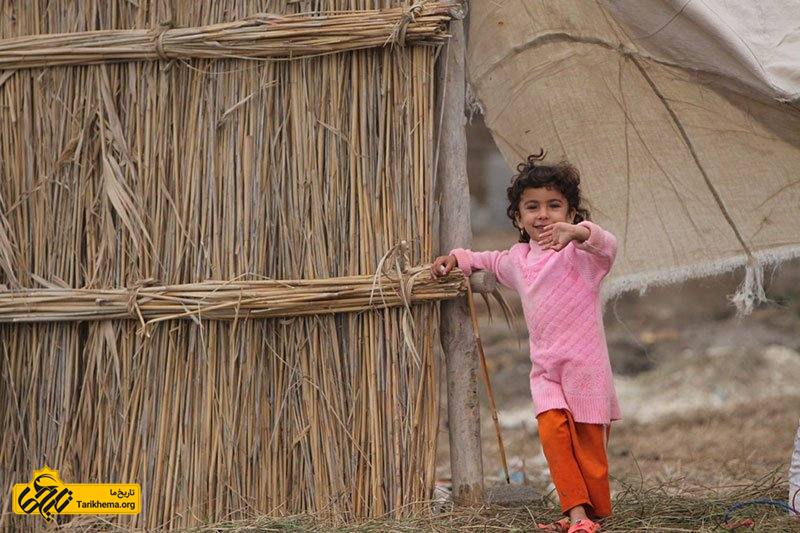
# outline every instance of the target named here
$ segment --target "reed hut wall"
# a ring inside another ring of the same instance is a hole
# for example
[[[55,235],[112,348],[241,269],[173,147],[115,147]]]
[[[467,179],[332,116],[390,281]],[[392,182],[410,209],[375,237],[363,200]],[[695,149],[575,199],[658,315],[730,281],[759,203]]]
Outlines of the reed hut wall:
[[[306,279],[374,273],[384,252],[405,239],[411,264],[429,261],[434,249],[434,46],[390,46],[288,61],[183,59],[37,68],[0,73],[0,289],[55,287],[117,288],[234,279]],[[0,489],[7,497],[13,484],[30,480],[31,471],[47,464],[66,482],[134,482],[143,485],[141,514],[106,518],[125,526],[177,528],[263,514],[277,515],[309,512],[334,521],[407,513],[432,493],[438,419],[437,306],[429,305],[280,319],[165,321],[143,331],[136,320],[0,324]],[[399,2],[343,1],[292,2],[227,0],[166,2],[1,0],[0,38],[106,29],[198,26],[237,19],[256,13],[382,8]],[[8,497],[2,498],[0,529],[32,527],[34,517],[12,516]],[[70,316],[70,301],[64,300],[63,314]]]

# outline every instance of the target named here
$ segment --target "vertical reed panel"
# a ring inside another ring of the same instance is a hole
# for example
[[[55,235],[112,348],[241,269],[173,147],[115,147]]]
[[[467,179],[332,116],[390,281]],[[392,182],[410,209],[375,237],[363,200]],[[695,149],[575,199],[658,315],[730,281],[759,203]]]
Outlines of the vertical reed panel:
[[[411,263],[428,261],[432,253],[433,70],[436,49],[426,47],[369,50],[287,62],[200,60],[18,70],[0,86],[0,283],[5,287],[114,287],[236,278],[312,278],[373,273],[382,254],[402,240],[409,242]],[[143,334],[135,321],[0,325],[0,404],[6,409],[0,443],[0,489],[5,493],[46,463],[71,482],[141,482],[144,508],[140,516],[112,518],[119,524],[146,528],[181,527],[250,515],[311,512],[334,522],[415,510],[414,503],[429,497],[433,482],[438,409],[435,305],[281,320],[165,322]],[[177,25],[201,25],[287,9],[282,2],[97,2],[37,1],[22,9],[15,1],[0,0],[0,38],[29,34],[119,28],[146,28],[170,21]],[[392,2],[309,1],[292,7],[320,10],[382,7]],[[10,500],[4,497],[0,527],[31,528],[36,518],[10,516]]]

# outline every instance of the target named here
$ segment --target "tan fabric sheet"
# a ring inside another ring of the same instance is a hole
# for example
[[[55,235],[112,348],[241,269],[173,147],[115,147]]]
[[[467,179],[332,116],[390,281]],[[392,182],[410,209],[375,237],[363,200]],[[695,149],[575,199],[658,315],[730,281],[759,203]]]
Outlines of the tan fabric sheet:
[[[511,167],[543,146],[552,161],[567,158],[581,170],[593,218],[620,238],[617,262],[606,285],[607,297],[629,289],[644,289],[649,283],[663,283],[719,272],[748,263],[747,277],[736,302],[744,312],[763,296],[760,279],[764,264],[800,256],[800,110],[765,96],[746,83],[658,58],[637,44],[603,4],[578,0],[551,2],[496,0],[471,2],[468,53],[469,80],[497,144]]]

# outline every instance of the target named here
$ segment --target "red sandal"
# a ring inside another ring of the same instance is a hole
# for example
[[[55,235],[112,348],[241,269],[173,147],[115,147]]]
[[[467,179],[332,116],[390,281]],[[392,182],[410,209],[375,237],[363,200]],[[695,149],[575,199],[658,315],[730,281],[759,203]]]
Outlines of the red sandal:
[[[601,530],[600,525],[587,518],[584,518],[577,521],[569,527],[567,533],[599,533]]]
[[[556,532],[561,533],[567,533],[570,527],[570,521],[568,517],[564,517],[559,520],[555,522],[551,523],[543,524],[537,524],[537,526],[540,530]]]

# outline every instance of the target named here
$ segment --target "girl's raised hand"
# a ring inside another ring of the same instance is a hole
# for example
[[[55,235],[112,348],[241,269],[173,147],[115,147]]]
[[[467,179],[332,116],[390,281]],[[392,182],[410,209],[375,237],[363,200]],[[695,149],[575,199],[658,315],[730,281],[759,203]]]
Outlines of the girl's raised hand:
[[[559,251],[566,247],[570,241],[580,238],[578,226],[565,222],[558,222],[545,226],[539,236],[538,243],[542,249],[551,249]]]
[[[431,273],[434,278],[442,277],[448,274],[457,264],[457,260],[454,255],[438,256],[434,261],[431,268]]]

